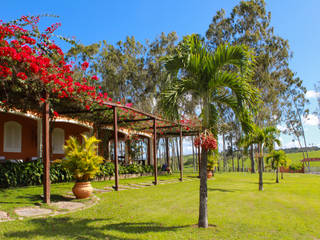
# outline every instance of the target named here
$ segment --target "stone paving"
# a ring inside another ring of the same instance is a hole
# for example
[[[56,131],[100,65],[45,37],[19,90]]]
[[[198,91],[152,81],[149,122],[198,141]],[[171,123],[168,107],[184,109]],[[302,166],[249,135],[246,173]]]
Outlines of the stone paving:
[[[52,203],[49,205],[55,209],[43,208],[38,206],[36,207],[28,207],[16,208],[14,211],[17,216],[21,220],[25,217],[43,217],[61,214],[78,210],[84,209],[90,207],[94,205],[98,202],[98,198],[94,196],[94,197],[85,203],[72,201],[61,201]],[[154,184],[147,182],[141,183],[129,183],[125,185],[119,185],[118,191],[139,189],[154,186]],[[0,222],[14,220],[17,218],[10,218],[8,214],[4,211],[0,211]],[[93,191],[99,193],[111,192],[115,190],[111,187],[105,187],[101,189],[94,188]],[[158,185],[166,184],[175,183],[181,182],[178,180],[159,180]],[[72,195],[72,191],[63,196],[72,200],[76,197]],[[185,178],[182,180],[186,182],[195,180]]]
[[[44,208],[36,207],[22,207],[24,208],[19,208],[14,210],[14,211],[18,216],[23,217],[29,217],[40,216],[47,215],[53,212],[51,211],[53,210]]]
[[[7,213],[3,211],[0,211],[0,222],[3,221],[5,221],[10,220],[10,219]]]

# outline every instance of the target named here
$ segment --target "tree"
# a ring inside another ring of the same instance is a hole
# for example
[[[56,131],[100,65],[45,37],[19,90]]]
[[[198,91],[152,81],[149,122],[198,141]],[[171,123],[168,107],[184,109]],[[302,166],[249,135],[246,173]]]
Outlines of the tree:
[[[287,167],[289,164],[289,160],[286,155],[286,153],[282,150],[280,150],[276,151],[274,150],[270,152],[266,158],[266,160],[269,164],[270,161],[271,168],[275,170],[276,170],[276,183],[279,183],[279,177],[278,175],[280,166],[281,167]]]
[[[253,77],[253,83],[261,92],[263,102],[258,108],[262,110],[255,116],[255,123],[259,126],[269,126],[278,124],[282,120],[291,126],[292,118],[288,112],[295,108],[293,103],[297,103],[300,114],[304,114],[303,108],[306,101],[303,93],[307,91],[302,84],[302,80],[296,77],[289,67],[289,61],[293,54],[290,50],[288,41],[279,36],[274,33],[274,29],[271,24],[271,13],[267,11],[265,0],[242,0],[232,10],[228,17],[223,9],[217,12],[213,17],[206,34],[207,39],[209,40],[210,46],[213,50],[222,43],[226,41],[233,45],[244,44],[248,46],[254,50],[256,58],[255,71]],[[293,127],[299,131],[289,131],[289,133],[302,136],[299,120],[296,116],[294,119],[297,124]],[[254,170],[253,164],[250,169]]]
[[[173,118],[178,118],[182,111],[179,107],[181,100],[185,95],[189,94],[197,98],[201,107],[201,113],[202,127],[204,132],[210,129],[216,137],[218,130],[218,104],[226,105],[234,112],[236,117],[242,124],[242,128],[245,132],[251,130],[251,124],[252,124],[250,112],[256,104],[258,93],[255,88],[250,85],[249,81],[252,69],[251,52],[244,46],[233,46],[225,44],[219,46],[214,53],[210,52],[207,45],[199,35],[191,35],[185,37],[178,45],[173,54],[164,58],[165,66],[169,73],[167,82],[168,88],[164,91],[162,101],[162,106],[166,115]],[[200,177],[200,195],[199,218],[198,227],[208,227],[207,210],[207,150],[202,148],[201,156]]]
[[[280,142],[278,138],[279,132],[279,131],[276,127],[272,126],[268,127],[260,128],[258,126],[254,126],[254,131],[250,133],[243,137],[241,141],[243,146],[247,148],[251,145],[256,144],[257,146],[258,161],[259,179],[259,190],[262,191],[263,189],[263,178],[264,152],[265,147],[270,153],[274,148],[275,143],[279,146],[280,146]]]

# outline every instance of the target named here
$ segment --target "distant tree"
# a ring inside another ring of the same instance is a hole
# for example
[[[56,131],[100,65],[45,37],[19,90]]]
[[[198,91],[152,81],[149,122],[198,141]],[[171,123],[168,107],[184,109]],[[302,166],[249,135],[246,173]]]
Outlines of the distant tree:
[[[276,170],[276,183],[279,183],[279,177],[278,175],[280,166],[281,167],[285,167],[289,166],[290,162],[289,164],[290,161],[283,150],[279,150],[277,151],[273,150],[267,155],[266,160],[269,164],[270,161],[271,168],[275,170]]]
[[[246,147],[247,148],[251,145],[256,144],[257,146],[258,161],[259,179],[259,190],[262,191],[263,189],[263,175],[264,155],[264,149],[268,149],[269,153],[270,152],[274,149],[274,147],[276,143],[279,147],[281,143],[279,139],[278,140],[279,130],[275,127],[271,126],[271,127],[260,128],[256,126],[255,125],[254,131],[244,136],[241,140],[242,146]]]

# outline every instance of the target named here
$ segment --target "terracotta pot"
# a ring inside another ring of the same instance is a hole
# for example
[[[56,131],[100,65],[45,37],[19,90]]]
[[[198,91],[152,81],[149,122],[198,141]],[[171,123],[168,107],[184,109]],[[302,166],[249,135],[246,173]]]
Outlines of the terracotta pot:
[[[212,171],[207,171],[207,177],[208,179],[212,177],[213,175]]]
[[[90,197],[93,191],[93,189],[90,182],[76,182],[73,188],[72,187],[72,191],[76,197],[76,198],[81,199],[87,198]]]

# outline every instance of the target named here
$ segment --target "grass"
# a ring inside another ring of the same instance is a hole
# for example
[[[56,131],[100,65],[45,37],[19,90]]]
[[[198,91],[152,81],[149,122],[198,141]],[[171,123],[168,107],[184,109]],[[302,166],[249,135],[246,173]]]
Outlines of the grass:
[[[245,173],[226,173],[217,175],[214,179],[208,181],[208,216],[211,227],[207,229],[199,229],[195,226],[197,222],[199,181],[196,177],[193,182],[174,183],[139,189],[97,194],[102,199],[97,205],[89,209],[73,213],[52,217],[0,223],[0,239],[113,239],[230,239],[320,239],[320,176],[314,175],[292,174],[285,174],[285,179],[279,184],[274,184],[274,174],[265,174],[265,190],[261,192],[257,191],[257,186],[258,175]],[[41,192],[41,187],[33,187],[17,189],[2,190],[0,201],[3,202],[3,194],[7,194],[8,200],[31,201],[18,197],[20,191],[22,196],[26,194],[37,194]],[[58,192],[70,191],[71,184],[54,184],[52,190]],[[121,180],[121,184],[138,181],[145,182],[151,180],[150,176],[139,179]],[[113,185],[111,181],[94,183],[95,187],[101,187],[106,185]],[[7,204],[0,203],[0,208],[11,208]],[[161,175],[162,179],[171,177]]]

